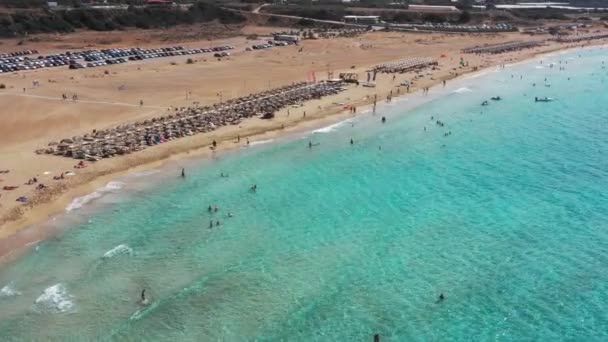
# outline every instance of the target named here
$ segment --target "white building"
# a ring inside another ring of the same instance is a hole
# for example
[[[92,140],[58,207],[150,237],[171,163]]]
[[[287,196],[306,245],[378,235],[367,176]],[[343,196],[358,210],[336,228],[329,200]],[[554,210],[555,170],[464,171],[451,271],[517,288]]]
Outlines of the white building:
[[[343,17],[344,22],[349,23],[355,24],[370,25],[375,25],[379,23],[380,21],[380,17],[378,16],[361,16],[349,15]]]

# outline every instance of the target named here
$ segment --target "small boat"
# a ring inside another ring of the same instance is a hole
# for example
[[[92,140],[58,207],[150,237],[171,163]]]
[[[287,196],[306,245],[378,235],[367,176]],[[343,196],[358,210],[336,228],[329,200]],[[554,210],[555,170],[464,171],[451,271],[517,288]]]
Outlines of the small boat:
[[[550,102],[554,100],[553,98],[547,97],[541,98],[535,97],[535,102]]]
[[[485,106],[489,105],[488,101],[483,101],[485,102],[481,102],[483,103],[480,105]]]
[[[491,100],[495,101],[499,101],[502,100],[500,96],[494,96],[496,97],[492,97]]]

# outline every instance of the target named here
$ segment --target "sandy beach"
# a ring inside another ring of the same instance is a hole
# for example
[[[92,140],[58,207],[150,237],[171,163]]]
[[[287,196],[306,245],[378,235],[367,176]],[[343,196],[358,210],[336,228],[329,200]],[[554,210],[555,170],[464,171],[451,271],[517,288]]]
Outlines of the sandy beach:
[[[0,90],[0,100],[3,110],[0,114],[0,170],[10,170],[5,174],[0,174],[0,186],[19,186],[11,191],[0,191],[0,239],[5,239],[24,227],[44,221],[62,211],[74,197],[88,193],[121,174],[138,170],[158,167],[168,160],[210,154],[208,147],[214,139],[219,143],[219,151],[243,146],[244,139],[238,144],[234,142],[237,135],[252,141],[268,139],[303,129],[318,127],[354,115],[345,110],[345,106],[357,106],[359,113],[377,97],[381,103],[391,91],[394,96],[406,96],[405,87],[398,87],[402,80],[414,81],[409,92],[414,92],[484,68],[526,60],[540,54],[582,45],[551,42],[536,48],[495,55],[480,55],[462,54],[461,49],[476,45],[514,40],[547,38],[540,36],[528,37],[518,33],[482,35],[374,32],[355,37],[304,41],[298,46],[277,47],[269,50],[245,52],[245,48],[254,42],[243,37],[215,41],[187,42],[181,45],[192,47],[228,44],[236,46],[233,56],[220,61],[210,56],[194,56],[195,64],[186,64],[186,56],[130,63],[87,70],[45,69],[0,75],[0,83],[6,84],[6,89]],[[171,108],[200,104],[209,104],[306,79],[313,70],[318,80],[337,77],[340,72],[357,72],[361,80],[370,66],[405,57],[434,57],[440,63],[436,70],[426,69],[419,74],[414,73],[396,74],[379,74],[375,88],[349,85],[347,90],[337,95],[305,103],[302,107],[279,111],[273,120],[248,119],[237,126],[226,126],[212,132],[167,142],[139,152],[86,164],[87,168],[75,169],[76,160],[56,156],[35,154],[34,150],[45,147],[49,142],[120,124],[162,115]],[[35,47],[43,53],[58,51],[66,44],[60,40]],[[23,185],[33,176],[48,187],[38,192],[33,185]],[[61,94],[78,94],[79,101],[62,101]],[[0,256],[19,246],[0,244]],[[59,181],[52,178],[71,170],[75,175]],[[115,46],[130,46],[138,41],[125,39],[117,42]],[[9,42],[1,46],[2,51],[18,50]],[[14,201],[18,196],[26,196],[29,200],[25,205]],[[263,35],[271,29],[248,28]],[[75,46],[74,37],[68,35],[65,39]],[[145,44],[162,46],[163,43],[151,41]],[[460,66],[461,57],[469,66]],[[38,81],[41,86],[33,87],[33,81]],[[78,39],[87,40],[86,33]],[[31,43],[24,48],[35,48]]]

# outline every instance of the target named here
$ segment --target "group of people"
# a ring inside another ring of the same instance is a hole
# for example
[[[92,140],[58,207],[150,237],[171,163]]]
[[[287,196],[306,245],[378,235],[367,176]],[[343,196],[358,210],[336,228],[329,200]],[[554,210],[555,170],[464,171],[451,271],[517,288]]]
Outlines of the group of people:
[[[72,101],[76,101],[78,100],[78,96],[77,94],[73,94],[72,97]],[[61,95],[63,100],[67,100],[68,98],[68,97],[65,93]]]

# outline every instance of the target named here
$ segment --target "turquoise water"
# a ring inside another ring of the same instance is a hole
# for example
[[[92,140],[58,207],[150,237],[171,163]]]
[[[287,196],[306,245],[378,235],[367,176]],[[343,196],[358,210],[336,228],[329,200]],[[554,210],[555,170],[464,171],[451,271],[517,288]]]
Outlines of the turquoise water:
[[[563,340],[604,341],[608,339],[608,274],[604,271],[608,265],[608,97],[604,96],[608,71],[602,67],[605,50],[595,49],[552,56],[461,80],[430,91],[447,93],[409,112],[404,101],[382,108],[376,116],[368,114],[330,129],[219,156],[212,161],[189,161],[186,180],[178,178],[180,164],[152,175],[126,178],[122,189],[115,182],[110,192],[51,224],[70,228],[40,244],[0,270],[0,341],[46,340],[243,341],[371,341],[373,333],[380,333],[383,341],[500,341]],[[504,99],[483,108],[480,103],[497,94]],[[151,304],[144,307],[137,302],[143,287]],[[534,103],[534,96],[556,98],[552,103]],[[218,213],[208,213],[208,205],[218,205]],[[308,139],[321,145],[308,150]],[[209,220],[222,222],[209,230]],[[387,116],[387,124],[380,123],[379,115]],[[445,294],[445,301],[437,302],[439,293]],[[257,183],[257,193],[247,190]]]

